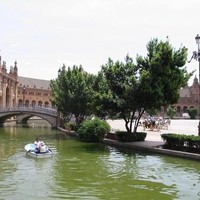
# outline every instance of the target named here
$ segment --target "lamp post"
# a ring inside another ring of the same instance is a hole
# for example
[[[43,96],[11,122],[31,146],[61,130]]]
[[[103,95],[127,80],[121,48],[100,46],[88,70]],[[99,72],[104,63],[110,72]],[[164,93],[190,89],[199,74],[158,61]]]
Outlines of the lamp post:
[[[26,88],[24,84],[23,89],[23,105],[25,108],[25,94]]]
[[[192,59],[194,59],[198,61],[199,65],[199,78],[198,82],[199,80],[198,89],[199,89],[198,92],[199,93],[198,96],[198,105],[199,107],[198,112],[199,118],[198,133],[199,137],[200,135],[200,37],[198,33],[197,36],[195,38],[196,43],[198,46],[198,51],[194,51],[192,56],[189,62],[188,60],[188,63],[190,63]]]
[[[197,34],[196,38],[195,36],[196,43],[198,46],[198,52],[195,53],[196,57],[197,62],[198,60],[199,66],[199,86],[198,84],[199,91],[198,100],[199,110],[199,114],[198,112],[199,116],[199,121],[198,130],[198,134],[200,137],[200,36]]]
[[[199,89],[198,92],[199,90],[198,101],[199,110],[198,108],[199,121],[198,130],[198,134],[200,137],[200,37],[198,33],[197,36],[195,38],[196,43],[198,46],[198,51],[194,51],[190,61],[189,62],[193,59],[197,60],[199,64],[199,78],[198,82],[199,80],[198,89]]]

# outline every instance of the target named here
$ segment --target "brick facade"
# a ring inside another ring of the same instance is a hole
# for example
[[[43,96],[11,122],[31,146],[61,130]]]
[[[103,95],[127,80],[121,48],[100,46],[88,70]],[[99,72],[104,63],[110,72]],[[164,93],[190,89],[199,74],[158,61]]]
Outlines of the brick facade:
[[[18,95],[17,93],[18,99],[18,106],[23,106],[21,105],[30,106],[37,106],[48,107],[52,107],[52,105],[50,101],[51,93],[50,85],[50,81],[37,79],[32,78],[22,77],[19,76],[18,79]]]
[[[1,54],[0,56],[0,108],[22,106],[35,106],[52,107],[52,105],[50,99],[51,96],[50,81],[31,78],[23,77],[18,76],[18,70],[17,64],[16,60],[14,63],[14,67],[10,65],[10,71],[7,70],[6,62],[5,61],[1,62]]]
[[[16,106],[17,102],[17,88],[18,88],[17,84],[18,72],[17,63],[15,60],[14,64],[14,68],[13,66],[10,67],[10,71],[7,70],[6,62],[4,60],[2,63],[1,58],[1,54],[0,57],[0,108],[7,107],[12,107]]]
[[[199,83],[197,78],[195,77],[191,86],[187,86],[181,89],[180,90],[180,97],[178,103],[171,106],[171,107],[176,109],[177,111],[175,115],[177,117],[183,117],[186,112],[187,114],[187,109],[190,108],[197,108],[199,110],[200,99],[199,96]]]

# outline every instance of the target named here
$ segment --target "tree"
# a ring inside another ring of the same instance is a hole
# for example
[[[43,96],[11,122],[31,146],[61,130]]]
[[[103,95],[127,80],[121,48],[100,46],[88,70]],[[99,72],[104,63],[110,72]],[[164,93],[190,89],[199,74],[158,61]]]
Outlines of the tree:
[[[198,112],[197,108],[191,107],[192,108],[188,108],[188,110],[187,110],[189,115],[191,119],[195,119],[198,113]]]
[[[164,42],[153,39],[147,45],[147,56],[145,57],[137,56],[136,60],[136,64],[133,63],[133,59],[127,55],[124,63],[118,61],[114,63],[112,59],[109,59],[107,64],[103,65],[100,75],[104,81],[104,90],[99,92],[97,96],[101,109],[107,110],[113,116],[117,115],[124,119],[127,132],[132,133],[136,133],[139,122],[140,119],[145,110],[159,109],[163,106],[168,106],[177,103],[179,99],[179,94],[180,88],[186,85],[193,72],[188,73],[185,67],[181,68],[185,65],[187,58],[187,48],[182,47],[176,50],[170,45],[168,41]],[[134,128],[132,131],[132,124],[134,122]]]
[[[99,71],[98,78],[103,81],[98,82],[100,85],[96,94],[96,98],[100,109],[106,111],[109,115],[113,117],[117,116],[124,119],[127,132],[131,133],[132,131],[134,118],[137,110],[137,115],[138,115],[140,118],[144,111],[143,106],[143,101],[138,99],[144,94],[142,92],[138,93],[140,89],[140,84],[137,77],[138,67],[133,63],[133,59],[127,55],[125,59],[125,63],[119,61],[115,62],[111,59],[109,59],[107,64],[103,65],[100,73]],[[136,122],[135,127],[139,126],[138,125],[139,121],[134,121]]]
[[[147,45],[147,57],[138,56],[136,60],[137,61],[137,65],[140,71],[140,76],[145,82],[149,82],[145,86],[147,96],[148,102],[146,102],[144,106],[146,110],[154,108],[155,109],[159,109],[162,107],[166,107],[174,104],[178,102],[180,95],[180,88],[186,86],[188,81],[195,71],[188,73],[184,66],[187,60],[187,50],[185,47],[181,47],[177,50],[172,47],[169,43],[169,41],[164,42],[157,39],[152,39]],[[143,74],[147,74],[144,77]]]
[[[150,99],[149,106],[155,108],[160,109],[161,106],[168,106],[178,102],[180,96],[179,92],[181,87],[186,86],[189,79],[194,72],[188,73],[184,66],[187,60],[187,50],[184,46],[176,50],[170,45],[168,41],[164,42],[158,42],[158,39],[152,39],[147,45],[147,57],[143,58],[140,56],[137,57],[137,64],[141,72],[142,73],[146,73],[149,78],[149,86],[148,88],[149,92],[148,94]]]
[[[173,117],[176,112],[176,109],[170,107],[170,108],[167,109],[167,114],[170,118],[174,118]]]
[[[50,85],[52,92],[52,96],[54,97],[50,100],[58,107],[58,110],[62,112],[64,116],[74,115],[76,120],[76,124],[79,124],[87,117],[92,114],[92,83],[94,82],[95,76],[87,73],[83,70],[82,66],[75,66],[71,69],[72,68],[68,67],[67,71],[65,65],[63,65],[60,75],[54,80],[51,80]]]

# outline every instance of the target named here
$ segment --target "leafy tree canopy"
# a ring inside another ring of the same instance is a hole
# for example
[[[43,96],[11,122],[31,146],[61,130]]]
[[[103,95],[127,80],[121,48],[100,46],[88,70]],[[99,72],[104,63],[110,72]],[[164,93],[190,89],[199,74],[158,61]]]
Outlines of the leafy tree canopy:
[[[181,47],[177,50],[170,45],[168,41],[164,42],[157,39],[152,39],[147,45],[147,56],[145,57],[138,56],[136,60],[137,60],[137,65],[140,71],[141,80],[145,82],[143,89],[148,90],[149,102],[148,108],[153,107],[158,109],[162,106],[166,106],[171,105],[178,102],[180,96],[179,92],[181,87],[186,86],[188,81],[194,72],[188,73],[184,66],[187,60],[187,50],[185,47]]]
[[[73,68],[68,67],[68,69],[67,70],[64,64],[63,66],[60,74],[55,80],[51,80],[50,84],[53,96],[52,101],[64,115],[65,116],[71,115],[72,114],[75,116],[77,124],[81,123],[83,119],[84,119],[92,113],[91,105],[92,97],[92,85],[94,81],[95,77],[95,76],[87,73],[83,70],[82,66],[73,66]]]
[[[185,86],[193,73],[188,73],[184,66],[187,59],[187,49],[184,47],[180,47],[177,51],[170,45],[168,41],[165,42],[154,39],[147,44],[147,56],[143,58],[142,56],[137,56],[136,60],[136,64],[133,63],[133,59],[127,55],[125,59],[125,63],[118,61],[114,62],[110,57],[106,64],[102,66],[102,69],[98,77],[101,81],[102,87],[99,86],[99,90],[96,96],[99,102],[99,108],[108,111],[113,116],[117,115],[121,117],[125,120],[125,125],[128,132],[132,133],[132,124],[136,116],[133,133],[135,133],[140,119],[144,111],[149,109],[159,109],[163,106],[167,106],[178,102],[180,88]]]

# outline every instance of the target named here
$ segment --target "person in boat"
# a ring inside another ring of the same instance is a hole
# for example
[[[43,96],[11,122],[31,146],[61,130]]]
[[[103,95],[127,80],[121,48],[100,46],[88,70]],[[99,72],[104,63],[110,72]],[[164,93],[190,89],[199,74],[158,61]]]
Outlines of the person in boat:
[[[40,154],[41,153],[45,153],[47,149],[45,144],[42,140],[42,142],[40,142],[39,149]]]
[[[36,151],[39,151],[40,143],[39,138],[36,138],[35,142],[34,143],[36,147]]]

